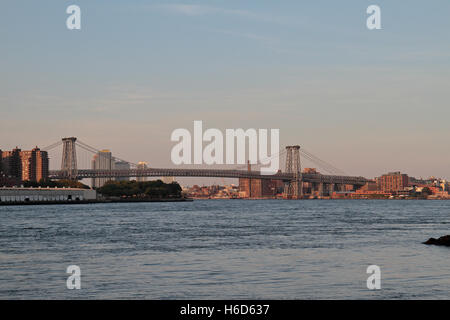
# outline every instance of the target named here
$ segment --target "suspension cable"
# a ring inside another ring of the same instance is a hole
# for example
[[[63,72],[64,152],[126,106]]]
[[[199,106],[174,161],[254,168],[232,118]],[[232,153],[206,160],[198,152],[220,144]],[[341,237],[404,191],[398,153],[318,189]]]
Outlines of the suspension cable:
[[[61,139],[60,141],[54,143],[50,145],[43,148],[41,149],[44,151],[49,151],[57,147],[62,144],[62,143]]]
[[[334,171],[328,168],[324,167],[320,164],[315,161],[316,160],[312,158],[305,154],[302,155],[303,158],[308,160],[312,163],[318,167],[322,170],[328,173],[332,174],[336,173]]]
[[[258,167],[262,166],[262,162],[264,162],[268,160],[270,160],[277,157],[281,157],[285,152],[286,154],[286,150],[282,148],[276,153],[270,156],[258,161],[258,163],[254,164],[252,164],[253,166]],[[246,165],[241,165],[234,168],[237,170],[238,170],[246,168],[248,164],[244,164]]]
[[[308,158],[309,160],[318,165],[322,168],[329,172],[334,173],[345,175],[347,174],[342,170],[319,158],[310,152],[302,148],[300,151],[304,157]]]
[[[98,154],[101,156],[105,157],[107,156],[103,155],[101,151],[85,143],[80,140],[77,140],[76,144],[87,151],[92,152],[90,153]],[[131,165],[137,166],[138,165],[134,163],[120,158],[115,156],[111,156],[116,160],[117,160],[128,163]]]

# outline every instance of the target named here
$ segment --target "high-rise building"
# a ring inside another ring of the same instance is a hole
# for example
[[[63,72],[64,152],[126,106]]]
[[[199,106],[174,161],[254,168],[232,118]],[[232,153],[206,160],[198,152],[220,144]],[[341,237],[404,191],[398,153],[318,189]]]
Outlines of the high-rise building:
[[[16,178],[20,180],[22,177],[21,159],[20,155],[21,151],[22,150],[17,147],[16,148],[10,151],[3,151],[2,154],[2,168],[3,172],[6,176]]]
[[[33,149],[35,153],[36,165],[36,181],[44,180],[48,179],[49,173],[49,160],[48,153],[47,151],[43,151],[36,147],[37,148]]]
[[[46,151],[42,151],[37,147],[29,151],[20,151],[21,165],[21,181],[28,181],[39,182],[40,180],[44,180],[48,178],[49,163],[48,154]]]
[[[146,162],[138,162],[137,169],[139,170],[143,170],[148,168],[148,163]],[[140,176],[136,177],[136,181],[141,182],[147,181],[147,177],[138,177]]]
[[[33,179],[35,175],[35,162],[32,156],[32,151],[22,151],[20,152],[21,164],[21,177],[22,181],[35,181],[35,179]]]
[[[92,169],[97,170],[110,170],[114,169],[114,161],[112,155],[112,153],[108,150],[102,150],[93,156],[92,165]],[[109,178],[92,178],[92,187],[98,188],[103,186],[106,182],[112,180]]]
[[[129,170],[130,168],[130,164],[127,162],[118,160],[120,161],[114,161],[114,169],[117,170]],[[118,177],[114,179],[117,181],[129,181],[129,177]]]
[[[28,181],[39,182],[40,180],[48,178],[49,164],[48,154],[46,151],[42,151],[37,147],[28,151],[22,151],[17,147],[10,151],[5,151],[1,152],[1,165],[3,173],[6,176],[16,178],[22,181]]]

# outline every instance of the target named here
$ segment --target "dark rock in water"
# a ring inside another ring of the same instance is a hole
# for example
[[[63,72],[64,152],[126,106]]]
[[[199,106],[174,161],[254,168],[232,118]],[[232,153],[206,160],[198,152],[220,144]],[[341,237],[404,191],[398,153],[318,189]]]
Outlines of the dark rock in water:
[[[431,245],[437,245],[450,246],[450,235],[445,235],[447,236],[443,236],[437,239],[433,238],[431,238],[425,242],[424,243],[424,244]]]

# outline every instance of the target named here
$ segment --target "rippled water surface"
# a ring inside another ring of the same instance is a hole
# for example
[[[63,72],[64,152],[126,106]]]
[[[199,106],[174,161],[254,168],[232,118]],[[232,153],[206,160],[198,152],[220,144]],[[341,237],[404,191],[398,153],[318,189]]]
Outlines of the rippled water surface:
[[[266,200],[208,200],[182,203],[133,203],[45,206],[0,207],[0,299],[80,299],[315,299],[450,299],[450,247],[425,246],[421,243],[429,238],[450,234],[450,201],[360,200],[316,200],[294,201]],[[382,274],[382,290],[371,291],[366,288],[366,267],[373,264],[380,265]],[[77,264],[81,269],[81,290],[67,290],[66,285],[66,267]]]

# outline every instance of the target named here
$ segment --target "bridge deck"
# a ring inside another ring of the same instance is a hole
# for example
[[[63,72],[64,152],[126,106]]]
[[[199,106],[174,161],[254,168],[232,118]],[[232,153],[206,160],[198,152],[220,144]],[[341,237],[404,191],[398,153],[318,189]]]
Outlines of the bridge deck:
[[[233,178],[243,178],[266,179],[288,181],[294,180],[294,175],[290,173],[279,173],[272,175],[266,175],[262,174],[258,171],[236,170],[216,169],[182,169],[160,168],[150,168],[146,169],[112,170],[99,170],[87,169],[77,170],[76,179],[95,178],[107,178],[130,177],[160,177],[164,176],[189,177],[210,177]],[[343,176],[315,174],[301,174],[301,180],[306,182],[325,183],[363,185],[370,180],[363,177]],[[56,171],[50,171],[50,179],[63,179],[67,177],[66,171],[58,170]]]

